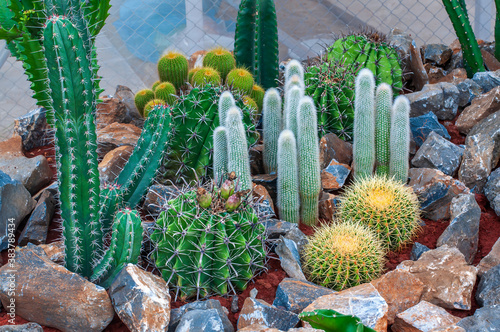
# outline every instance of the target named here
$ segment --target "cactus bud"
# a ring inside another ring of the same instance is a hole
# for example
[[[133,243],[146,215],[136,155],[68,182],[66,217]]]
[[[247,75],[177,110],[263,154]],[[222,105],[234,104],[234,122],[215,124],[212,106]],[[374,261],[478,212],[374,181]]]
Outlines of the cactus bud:
[[[222,184],[220,193],[222,198],[227,200],[234,192],[235,187],[233,181],[231,180],[227,180]]]
[[[237,209],[239,206],[241,202],[240,197],[240,195],[236,194],[232,194],[227,200],[225,205],[226,209],[227,212],[231,212]]]
[[[211,204],[212,200],[211,194],[207,192],[204,188],[201,187],[197,189],[197,199],[199,206],[205,209],[209,208]]]

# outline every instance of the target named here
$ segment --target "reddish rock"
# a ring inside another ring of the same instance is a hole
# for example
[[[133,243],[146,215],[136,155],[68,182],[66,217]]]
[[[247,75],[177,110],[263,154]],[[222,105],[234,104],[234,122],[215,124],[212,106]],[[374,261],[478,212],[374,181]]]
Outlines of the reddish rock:
[[[489,71],[495,71],[499,69],[500,69],[500,63],[495,57],[495,56],[483,49],[481,49],[481,53],[483,58],[483,61],[486,67]]]
[[[64,241],[57,241],[49,244],[40,244],[39,247],[43,249],[45,253],[51,261],[60,265],[64,265],[65,261],[65,250]]]
[[[413,84],[416,90],[416,91],[420,91],[426,84],[429,84],[429,78],[423,64],[422,58],[419,50],[413,40],[410,46],[410,70],[414,73],[413,80]]]
[[[275,213],[274,207],[274,204],[272,199],[269,193],[266,188],[262,185],[253,184],[253,196],[262,202],[266,200],[268,201],[270,206]]]
[[[194,68],[195,63],[197,62],[200,57],[201,57],[200,61],[202,61],[202,58],[206,55],[204,54],[209,53],[205,50],[200,50],[195,52],[188,58],[189,69],[190,67],[190,69]]]
[[[238,329],[238,332],[282,332],[282,331],[275,328],[270,328],[264,325],[256,323],[245,327],[241,329]]]
[[[461,319],[450,314],[444,309],[436,305],[430,303],[426,301],[423,301],[418,304],[397,315],[394,323],[392,327],[392,332],[430,332],[437,328],[443,328],[456,323]]]
[[[321,171],[321,178],[322,188],[325,190],[337,190],[343,187],[352,169],[349,165],[338,162],[333,158],[326,168]]]
[[[118,176],[127,162],[135,147],[128,145],[124,145],[112,150],[105,155],[103,159],[98,166],[101,182],[101,184],[106,183],[112,183]]]
[[[319,201],[318,205],[319,209],[319,218],[325,220],[332,220],[336,210],[335,200],[338,199],[336,195],[325,192],[321,192]]]
[[[488,255],[483,258],[480,262],[477,267],[478,269],[478,275],[481,276],[493,267],[500,264],[500,237],[495,243],[492,248]]]
[[[454,69],[449,73],[441,79],[440,78],[439,82],[446,82],[450,83],[457,84],[467,79],[467,73],[465,69],[463,68],[457,68],[455,69]]]
[[[466,134],[478,123],[490,115],[500,110],[500,86],[480,96],[473,99],[470,106],[466,107],[456,120],[455,124],[459,132]]]
[[[300,321],[297,314],[287,311],[278,309],[262,300],[249,297],[246,298],[239,316],[237,326],[238,330],[249,326],[253,324],[259,324],[273,328],[280,329],[285,331],[296,326]]]
[[[459,326],[455,325],[450,325],[446,327],[432,329],[430,332],[465,332],[467,331],[463,328]]]
[[[20,157],[24,156],[22,143],[22,139],[19,135],[15,135],[10,138],[10,139],[3,141],[0,142],[0,156],[7,159],[15,157]]]
[[[116,98],[104,98],[102,102],[97,105],[96,123],[96,130],[102,129],[111,124],[115,122],[120,123],[126,123],[127,117],[127,110],[125,104]]]
[[[445,77],[445,73],[443,69],[439,67],[434,66],[429,63],[425,63],[424,67],[427,73],[429,79],[429,83],[432,84],[436,83],[441,82],[444,77]]]
[[[98,153],[100,158],[102,158],[110,151],[120,146],[127,145],[131,146],[135,146],[139,138],[141,133],[141,129],[131,124],[124,124],[115,122],[98,131],[97,132]]]
[[[339,138],[334,133],[329,133],[321,138],[319,143],[320,149],[320,169],[326,168],[332,159],[336,160],[340,163],[350,165],[352,161],[352,144],[344,141]]]

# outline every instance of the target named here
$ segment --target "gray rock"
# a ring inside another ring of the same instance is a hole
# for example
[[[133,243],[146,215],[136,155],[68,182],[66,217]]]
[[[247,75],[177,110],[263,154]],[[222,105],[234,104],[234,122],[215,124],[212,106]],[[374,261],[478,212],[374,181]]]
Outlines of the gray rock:
[[[429,112],[424,115],[416,117],[410,118],[410,127],[413,138],[417,146],[421,146],[431,132],[435,132],[441,136],[449,140],[452,139],[445,127],[439,123],[438,119],[434,113]]]
[[[499,70],[492,72],[493,71],[479,72],[475,73],[472,79],[473,80],[482,88],[483,92],[484,93],[489,91],[499,85],[500,85],[500,70]]]
[[[28,151],[34,148],[47,145],[53,138],[53,132],[47,122],[46,115],[46,110],[43,108],[37,108],[22,116],[14,120],[14,132],[21,136],[23,148]]]
[[[55,208],[57,202],[52,192],[45,190],[39,199],[18,240],[18,244],[21,246],[25,246],[29,241],[29,243],[37,244],[45,244],[50,223],[54,214]]]
[[[337,190],[343,187],[347,179],[351,172],[351,168],[349,165],[340,163],[334,159],[332,159],[326,168],[321,171],[321,181],[323,190]]]
[[[279,239],[281,235],[282,236],[285,236],[288,231],[298,228],[297,224],[288,222],[286,221],[275,219],[270,219],[265,222],[266,230],[266,239],[270,240],[275,239]]]
[[[410,55],[410,70],[413,74],[412,81],[414,87],[415,87],[416,91],[420,91],[425,85],[429,83],[429,77],[427,72],[425,69],[422,59],[421,53],[414,40],[413,39],[409,47]]]
[[[2,158],[0,155],[0,170],[6,173],[13,179],[21,182],[32,195],[36,193],[45,186],[49,184],[53,175],[46,158],[44,156],[40,155],[32,158],[27,158],[23,156]]]
[[[480,96],[476,98],[472,101],[471,105],[465,108],[458,117],[455,122],[455,125],[459,132],[464,134],[468,134],[472,128],[482,120],[494,113],[500,110],[500,86],[499,86]]]
[[[148,189],[143,206],[152,216],[158,216],[161,211],[164,210],[166,204],[168,200],[175,198],[179,194],[179,189],[174,186],[167,186],[158,184],[154,184]]]
[[[460,194],[452,199],[450,207],[451,220],[449,225],[438,239],[437,244],[437,248],[445,244],[451,247],[456,247],[464,256],[466,261],[470,264],[473,262],[478,249],[479,229],[481,210],[475,199],[474,194]]]
[[[231,301],[231,312],[234,313],[238,312],[239,310],[238,301],[239,299],[237,295],[233,295]]]
[[[408,185],[413,188],[419,199],[423,213],[423,217],[434,220],[445,219],[450,219],[450,205],[453,198],[463,193],[467,194],[471,192],[463,183],[449,176],[438,170],[426,168],[411,168],[409,171],[409,181]]]
[[[489,270],[495,266],[500,265],[500,238],[498,238],[488,254],[488,255],[483,258],[480,262],[477,267],[478,269],[478,275],[481,276]]]
[[[177,331],[178,326],[182,319],[185,314],[191,311],[195,310],[204,311],[211,310],[215,310],[222,321],[223,329],[218,331],[230,332],[235,331],[233,327],[227,316],[227,309],[221,306],[220,301],[210,299],[205,301],[198,301],[186,304],[179,308],[172,309],[170,313],[170,321],[168,329],[168,332],[172,332]],[[190,330],[193,331],[199,331],[197,330]]]
[[[223,322],[216,309],[210,309],[206,310],[193,310],[186,313],[182,318],[175,332],[197,331],[202,332],[212,332],[231,331],[235,330],[230,330],[225,327]]]
[[[439,120],[451,120],[455,118],[458,108],[458,100],[459,92],[456,86],[450,83],[442,82],[435,84],[428,84],[424,86],[422,90],[405,95],[409,99],[411,104],[410,117],[417,117],[432,112],[436,115]]]
[[[114,309],[124,324],[133,332],[164,331],[168,328],[170,319],[170,298],[168,285],[162,278],[152,274],[139,268],[133,264],[127,264],[120,272],[110,287],[109,294],[113,304]]]
[[[482,94],[482,89],[476,82],[471,79],[467,79],[455,85],[459,91],[458,104],[460,107],[464,107],[472,102],[472,100]]]
[[[294,241],[297,246],[298,251],[301,256],[304,246],[308,243],[308,239],[306,235],[297,227],[290,229],[284,236],[287,239]]]
[[[456,325],[462,327],[468,332],[498,332],[498,328],[500,325],[500,305],[495,305],[491,306],[487,306],[480,308],[476,310],[473,316],[466,317],[457,323]]]
[[[330,133],[321,138],[319,143],[320,151],[320,168],[322,169],[326,168],[332,159],[334,159],[343,164],[350,165],[352,161],[352,144],[348,142],[341,140],[336,134]]]
[[[285,310],[281,310],[269,304],[262,300],[250,298],[246,298],[243,307],[238,318],[237,328],[241,329],[256,323],[261,324],[270,328],[274,328],[285,331],[296,326],[300,321],[297,314]]]
[[[461,148],[440,136],[436,132],[431,132],[425,141],[417,152],[412,160],[412,166],[420,168],[430,168],[437,169],[448,175],[453,176],[459,167],[464,149]]]
[[[249,150],[249,158],[251,169],[251,175],[265,174],[263,159],[263,145],[261,144],[260,144],[252,146]]]
[[[425,62],[430,62],[439,66],[443,66],[446,62],[450,60],[452,54],[452,50],[447,45],[441,44],[426,44],[424,52],[424,58]]]
[[[431,250],[431,249],[424,245],[417,242],[415,242],[412,247],[412,249],[410,255],[410,259],[414,261],[417,261],[421,256],[424,253]]]
[[[26,189],[20,182],[12,179],[6,174],[0,170],[0,251],[8,248],[10,243],[13,249],[15,231],[24,218],[32,211],[36,203],[31,197],[30,193]],[[9,240],[9,234],[11,234],[10,241]]]
[[[291,277],[297,279],[306,281],[306,279],[302,271],[300,260],[300,256],[298,250],[297,245],[294,241],[287,239],[281,236],[280,239],[277,243],[275,250],[279,257],[281,266],[286,273]]]
[[[130,88],[126,87],[127,86],[118,85],[116,89],[114,97],[118,99],[122,103],[126,106],[126,113],[127,115],[125,119],[127,123],[129,122],[142,129],[145,120],[136,108],[134,100],[135,99],[135,95]]]
[[[278,308],[282,307],[284,309],[298,314],[319,297],[336,292],[331,289],[314,284],[314,283],[298,279],[286,278],[280,282],[276,291],[276,296],[273,305]]]
[[[500,305],[500,265],[497,265],[489,270],[481,276],[476,293],[475,297],[478,304],[482,306]]]
[[[44,331],[41,325],[31,322],[30,323],[19,325],[10,325],[0,326],[0,332],[42,332]]]
[[[456,53],[452,54],[451,58],[447,65],[446,65],[445,69],[450,71],[454,69],[460,68],[464,68],[463,54],[461,50]]]
[[[489,175],[487,182],[484,188],[484,193],[490,203],[491,208],[493,209],[498,216],[500,216],[500,168],[498,168]]]
[[[461,181],[475,193],[482,193],[488,177],[500,158],[500,112],[497,112],[487,117],[472,128],[467,137],[465,143],[466,147],[463,156],[462,163],[459,169],[459,180]]]

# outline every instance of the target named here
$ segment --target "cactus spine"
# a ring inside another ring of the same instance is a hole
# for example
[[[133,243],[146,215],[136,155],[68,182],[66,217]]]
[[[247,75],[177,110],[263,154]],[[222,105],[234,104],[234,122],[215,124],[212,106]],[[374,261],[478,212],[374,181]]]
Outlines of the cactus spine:
[[[295,223],[299,223],[299,208],[300,204],[297,157],[297,153],[296,140],[292,131],[288,130],[281,131],[278,141],[278,163],[277,196],[279,213],[281,219],[290,222]]]
[[[276,172],[278,167],[277,162],[278,140],[281,130],[282,123],[281,114],[281,98],[279,93],[276,89],[272,88],[267,90],[264,98],[263,105],[263,160],[266,173],[271,173]]]
[[[317,114],[314,102],[310,97],[303,97],[300,102],[299,110],[297,119],[298,125],[298,138],[297,142],[298,154],[299,186],[301,217],[302,222],[308,225],[315,225],[318,218],[318,200],[321,189],[321,183],[319,157],[319,152],[317,128]]]
[[[409,100],[405,96],[400,96],[395,99],[391,117],[392,118],[390,138],[390,163],[389,167],[390,175],[394,177],[397,180],[406,183],[408,178],[409,162],[408,162],[410,139],[410,126],[409,122],[410,104]]]
[[[375,99],[375,143],[376,165],[376,173],[380,175],[389,175],[389,158],[390,154],[389,147],[389,141],[391,130],[391,120],[392,98],[392,89],[387,83],[382,83],[377,87]]]
[[[158,72],[160,81],[164,82],[168,82],[172,83],[175,87],[177,91],[186,83],[188,75],[188,61],[185,56],[177,52],[169,51],[165,55],[161,57],[157,65]]]
[[[234,107],[228,110],[226,121],[227,136],[228,170],[235,173],[239,180],[239,186],[240,190],[252,190],[252,182],[250,170],[250,165],[248,151],[248,146],[245,131],[242,120],[241,110],[236,107]]]
[[[213,137],[214,141],[214,158],[213,156],[214,164],[214,179],[216,184],[220,184],[222,179],[228,171],[228,165],[227,136],[227,131],[225,127],[220,126],[215,129]]]
[[[355,95],[354,137],[353,144],[353,158],[355,175],[358,177],[363,176],[369,176],[372,174],[375,161],[375,152],[374,143],[375,139],[374,100],[375,81],[372,72],[367,69],[362,69],[359,74],[356,80]]]

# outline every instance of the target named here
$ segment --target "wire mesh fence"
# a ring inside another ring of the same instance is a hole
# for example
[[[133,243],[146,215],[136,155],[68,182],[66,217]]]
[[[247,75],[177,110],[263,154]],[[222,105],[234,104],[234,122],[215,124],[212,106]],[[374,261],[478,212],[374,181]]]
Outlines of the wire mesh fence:
[[[134,91],[150,86],[157,80],[156,63],[163,52],[170,49],[180,50],[188,56],[196,51],[221,46],[232,49],[238,8],[240,1],[236,0],[111,0],[112,7],[106,25],[96,41],[104,94],[112,96],[117,85],[126,85]],[[323,51],[325,45],[331,44],[337,36],[353,31],[365,29],[375,29],[386,34],[396,27],[410,34],[417,44],[438,43],[450,44],[456,37],[441,0],[370,0],[275,0],[278,23],[280,60],[291,58],[304,59],[315,56]],[[15,61],[4,48],[4,44],[0,44],[0,140],[11,136],[14,119],[26,113],[35,107],[35,102],[31,97],[30,84],[27,80],[20,62]],[[490,0],[466,1],[472,25],[480,38],[490,40],[493,26],[494,3]]]

